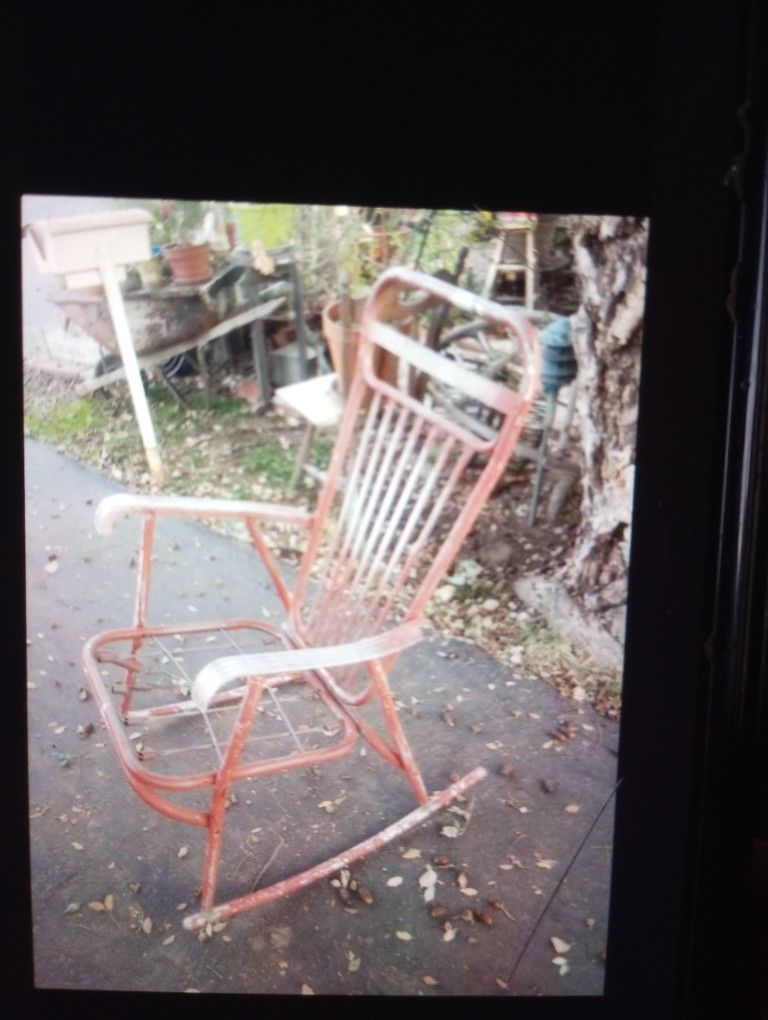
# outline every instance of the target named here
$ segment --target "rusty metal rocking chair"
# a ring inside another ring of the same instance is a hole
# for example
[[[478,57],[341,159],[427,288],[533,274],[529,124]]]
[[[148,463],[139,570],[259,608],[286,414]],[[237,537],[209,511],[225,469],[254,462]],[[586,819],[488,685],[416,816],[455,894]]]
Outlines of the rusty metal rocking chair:
[[[133,626],[96,635],[83,648],[83,664],[105,726],[130,786],[153,808],[175,820],[204,828],[207,835],[199,911],[183,919],[186,929],[197,930],[300,889],[349,865],[423,822],[486,775],[479,767],[430,797],[405,736],[387,677],[399,653],[420,640],[419,619],[509,460],[538,385],[537,333],[524,315],[417,272],[393,268],[380,277],[365,312],[358,365],[324,484],[313,512],[280,505],[218,499],[117,494],[103,499],[96,512],[97,531],[108,534],[118,516],[134,513],[142,522]],[[234,783],[334,761],[350,753],[360,737],[387,762],[404,773],[419,806],[409,814],[351,848],[286,879],[216,905],[215,898],[228,796]],[[178,625],[150,625],[147,617],[156,520],[168,515],[202,519],[227,518],[243,521],[287,611],[288,621],[282,628],[251,618]],[[385,319],[395,295],[425,296],[432,304],[441,303],[503,327],[518,346],[520,371],[516,389],[487,379],[407,338]],[[487,427],[474,431],[472,417],[428,396],[422,403],[377,377],[372,370],[374,347],[389,351],[411,370],[496,412],[497,432],[489,439]],[[295,746],[288,753],[259,757],[256,731],[278,705],[278,693],[305,684],[335,721],[335,730],[293,726],[278,707]],[[293,591],[288,588],[260,526],[277,522],[308,528],[308,541]],[[161,731],[193,727],[186,747],[164,753],[147,746],[160,743]],[[203,811],[182,802],[191,790],[210,796]],[[379,708],[379,729],[362,718],[368,704]],[[170,702],[162,679],[176,669],[175,696]],[[251,652],[250,637],[283,647]],[[150,735],[130,740],[126,728],[144,726]],[[465,471],[483,460],[482,470]],[[435,551],[436,535],[445,535]]]

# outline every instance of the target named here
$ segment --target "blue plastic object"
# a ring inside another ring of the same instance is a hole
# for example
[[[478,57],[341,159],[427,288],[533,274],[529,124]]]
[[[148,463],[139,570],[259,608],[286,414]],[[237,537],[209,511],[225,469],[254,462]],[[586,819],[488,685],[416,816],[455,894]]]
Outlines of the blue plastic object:
[[[548,394],[556,394],[561,387],[571,382],[576,376],[578,367],[570,336],[571,325],[569,318],[562,318],[551,324],[540,333],[541,357],[541,383],[543,391]]]

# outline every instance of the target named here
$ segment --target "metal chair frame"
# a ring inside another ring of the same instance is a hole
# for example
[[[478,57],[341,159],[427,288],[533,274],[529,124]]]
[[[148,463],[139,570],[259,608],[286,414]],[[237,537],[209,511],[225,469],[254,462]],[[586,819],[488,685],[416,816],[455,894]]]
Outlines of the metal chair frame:
[[[323,487],[313,512],[282,505],[219,499],[119,494],[105,498],[96,510],[96,530],[106,535],[120,515],[138,515],[142,521],[133,625],[94,636],[83,647],[83,665],[103,721],[129,784],[145,802],[168,817],[207,830],[200,909],[184,919],[184,927],[194,931],[298,890],[349,865],[425,821],[486,775],[479,767],[430,797],[400,722],[387,676],[400,653],[420,640],[420,618],[509,460],[538,386],[537,332],[525,315],[413,270],[391,269],[379,279],[365,310],[358,364]],[[233,783],[332,761],[349,754],[360,737],[387,762],[404,773],[418,806],[411,813],[347,850],[293,876],[222,903],[215,903],[227,801]],[[250,617],[171,626],[149,625],[148,612],[153,546],[157,519],[164,516],[242,520],[289,616],[282,628]],[[524,372],[519,392],[476,374],[406,337],[384,319],[395,295],[404,292],[442,302],[503,327],[519,343]],[[296,683],[307,683],[338,722],[340,737],[330,745],[306,750],[300,743],[288,754],[253,760],[243,754],[260,714],[281,689]],[[238,653],[213,657],[190,680],[189,698],[138,708],[133,705],[150,646],[205,633],[222,636]],[[207,726],[218,759],[211,767],[170,775],[145,764],[152,756],[136,750],[125,728],[151,720],[153,725],[191,717]],[[439,405],[428,406],[378,378],[373,371],[374,347],[384,347],[414,370],[493,409],[503,421],[492,439],[484,428],[474,433],[465,416],[455,421]],[[290,591],[260,527],[273,522],[308,528],[308,540],[294,589]],[[428,542],[467,466],[480,453],[486,462],[436,555],[430,554]],[[283,649],[244,653],[231,635],[242,630],[263,633]],[[236,718],[225,739],[218,741],[211,724],[212,714],[229,707]],[[172,798],[191,790],[210,791],[209,810],[196,810]],[[117,702],[101,674],[106,663],[121,670],[124,679]],[[377,704],[385,736],[361,718],[360,708]],[[114,651],[119,643],[129,644],[129,654]]]

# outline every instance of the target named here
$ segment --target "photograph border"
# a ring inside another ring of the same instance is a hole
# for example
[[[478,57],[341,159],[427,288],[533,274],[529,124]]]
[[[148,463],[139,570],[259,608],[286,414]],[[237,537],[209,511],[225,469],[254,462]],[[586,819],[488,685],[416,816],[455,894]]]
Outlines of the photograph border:
[[[716,948],[719,968],[738,967],[738,948],[720,924],[736,921],[745,886],[720,870],[731,850],[744,859],[743,831],[721,831],[746,809],[743,764],[733,744],[743,732],[740,714],[756,680],[732,650],[749,594],[744,558],[756,555],[745,542],[744,521],[751,514],[745,441],[755,441],[760,409],[741,383],[760,346],[749,292],[758,286],[756,250],[740,251],[740,245],[762,243],[744,228],[744,209],[759,207],[758,170],[739,177],[739,154],[764,165],[764,149],[749,149],[738,111],[753,90],[753,131],[764,140],[764,84],[755,67],[762,25],[754,4],[697,7],[694,26],[680,4],[636,16],[627,46],[625,17],[587,14],[576,24],[509,26],[507,33],[535,40],[516,65],[504,66],[500,45],[474,46],[459,72],[429,59],[431,96],[415,93],[413,78],[401,68],[396,89],[380,78],[366,91],[367,125],[355,121],[351,81],[332,78],[310,89],[309,75],[280,94],[279,108],[263,111],[248,155],[221,157],[222,124],[243,123],[242,108],[222,112],[198,85],[193,109],[132,107],[153,94],[159,80],[115,82],[113,111],[133,111],[116,125],[88,91],[115,57],[109,46],[73,74],[61,57],[44,71],[61,71],[66,86],[46,100],[42,60],[18,69],[21,93],[11,236],[18,232],[18,203],[22,193],[211,196],[239,199],[449,208],[518,206],[543,211],[649,215],[650,231],[624,685],[606,993],[600,1000],[514,1000],[519,1015],[699,1017],[709,1008]],[[7,576],[8,634],[24,635],[23,464],[20,456],[12,471],[19,497],[4,506],[6,533],[18,536]],[[32,991],[31,934],[15,969],[18,997],[40,1013],[58,1010],[70,997],[101,1010],[112,995]],[[23,687],[4,722],[18,782],[11,808],[14,830],[27,833]],[[47,26],[33,3],[26,9],[19,47],[22,62],[33,54],[33,37],[48,32],[43,52],[52,55],[57,19]],[[14,857],[10,907],[17,917],[28,917],[29,842]],[[160,144],[163,132],[214,158],[180,174]],[[20,384],[6,402],[6,434],[21,437]],[[465,139],[468,148],[437,174],[431,153]],[[732,277],[740,261],[747,266],[740,306],[727,310]],[[3,636],[15,676],[24,673],[24,643]],[[263,161],[263,139],[288,124],[289,141]],[[142,151],[119,156],[120,146],[133,131]],[[21,349],[12,349],[7,372],[21,375]],[[444,19],[440,44],[460,43]],[[249,83],[243,95],[255,99],[266,74]],[[81,99],[88,131],[68,104]],[[60,43],[75,43],[76,18]],[[288,61],[303,53],[288,41]],[[73,58],[86,55],[82,36]],[[18,289],[7,306],[19,311]],[[342,1011],[358,1004],[333,1000]],[[199,124],[194,146],[187,133]],[[291,101],[300,112],[291,125]]]

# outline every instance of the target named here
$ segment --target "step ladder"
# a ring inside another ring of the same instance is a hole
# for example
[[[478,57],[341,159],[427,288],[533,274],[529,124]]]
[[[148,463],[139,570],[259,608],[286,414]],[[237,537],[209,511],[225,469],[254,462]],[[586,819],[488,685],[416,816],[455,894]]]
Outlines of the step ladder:
[[[526,310],[532,310],[534,305],[536,281],[536,254],[534,246],[534,236],[536,228],[536,217],[528,214],[499,214],[499,235],[496,240],[482,293],[484,297],[503,303],[522,304]],[[521,296],[508,296],[498,293],[500,281],[511,278],[522,279],[523,291]]]

